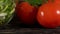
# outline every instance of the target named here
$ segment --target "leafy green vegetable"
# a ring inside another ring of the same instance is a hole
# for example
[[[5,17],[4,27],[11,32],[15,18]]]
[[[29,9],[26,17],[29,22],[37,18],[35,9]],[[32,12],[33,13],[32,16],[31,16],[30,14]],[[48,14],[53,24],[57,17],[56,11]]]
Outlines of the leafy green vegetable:
[[[15,8],[15,4],[14,0],[0,0],[0,25],[1,25],[7,22],[10,18],[14,12]]]
[[[23,0],[27,2],[28,2],[33,5],[43,4],[42,3],[44,2],[41,0]]]
[[[26,1],[33,5],[40,4],[42,3],[42,0],[24,0]]]
[[[32,5],[37,6],[46,2],[48,1],[46,0],[23,0],[27,2],[28,2]]]

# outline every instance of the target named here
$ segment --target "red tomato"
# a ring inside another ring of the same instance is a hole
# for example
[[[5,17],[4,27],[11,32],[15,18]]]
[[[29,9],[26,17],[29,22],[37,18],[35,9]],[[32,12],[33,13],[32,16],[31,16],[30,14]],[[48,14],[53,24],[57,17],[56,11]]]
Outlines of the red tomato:
[[[21,3],[18,5],[17,5],[16,9],[16,13],[20,20],[25,24],[34,24],[34,23],[36,16],[36,9],[37,11],[36,7],[32,6],[27,2],[23,2]]]
[[[43,5],[40,7],[39,8],[37,15],[37,19],[39,23],[40,24],[44,27],[49,28],[55,28],[59,26],[60,26],[60,3],[56,2],[51,2],[53,3],[48,3]]]

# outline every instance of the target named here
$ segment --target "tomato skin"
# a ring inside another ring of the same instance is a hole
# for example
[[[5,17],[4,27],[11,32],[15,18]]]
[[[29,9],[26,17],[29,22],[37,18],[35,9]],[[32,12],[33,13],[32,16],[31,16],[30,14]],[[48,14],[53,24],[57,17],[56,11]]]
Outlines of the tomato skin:
[[[48,3],[46,4],[45,4],[40,7],[39,8],[37,15],[37,19],[40,25],[41,24],[43,27],[48,28],[55,28],[59,26],[60,24],[60,5],[57,3]]]
[[[28,25],[30,24],[31,25],[32,23],[33,25],[36,18],[36,13],[37,11],[36,10],[37,8],[33,6],[32,6],[27,2],[23,2],[22,3],[21,2],[17,8],[17,9],[16,13],[19,18],[21,21],[22,22],[25,24],[29,24]]]

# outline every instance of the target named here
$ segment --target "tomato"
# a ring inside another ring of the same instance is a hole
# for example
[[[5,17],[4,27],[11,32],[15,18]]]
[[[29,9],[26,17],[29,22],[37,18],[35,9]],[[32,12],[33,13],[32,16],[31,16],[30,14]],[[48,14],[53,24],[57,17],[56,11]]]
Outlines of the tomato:
[[[60,26],[60,2],[59,4],[60,0],[56,0],[53,2],[49,2],[45,4],[40,7],[39,7],[37,15],[37,19],[39,24],[46,28],[55,28],[59,26]],[[59,2],[58,3],[58,1],[59,1]]]
[[[36,18],[36,14],[37,10],[36,12],[36,7],[35,7],[31,5],[27,2],[23,2],[19,4],[18,3],[16,9],[16,13],[19,18],[21,21],[22,22],[25,24],[29,24],[28,25],[30,24],[31,25],[32,23],[33,25]]]

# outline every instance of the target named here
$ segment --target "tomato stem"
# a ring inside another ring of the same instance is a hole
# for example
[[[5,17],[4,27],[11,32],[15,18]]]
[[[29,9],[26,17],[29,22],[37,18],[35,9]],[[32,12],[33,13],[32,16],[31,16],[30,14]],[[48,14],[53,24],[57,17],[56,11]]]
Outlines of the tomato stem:
[[[48,0],[49,3],[53,2],[51,1],[53,0]]]

